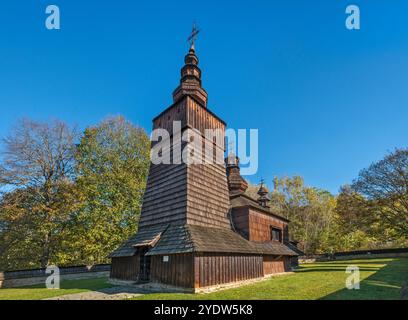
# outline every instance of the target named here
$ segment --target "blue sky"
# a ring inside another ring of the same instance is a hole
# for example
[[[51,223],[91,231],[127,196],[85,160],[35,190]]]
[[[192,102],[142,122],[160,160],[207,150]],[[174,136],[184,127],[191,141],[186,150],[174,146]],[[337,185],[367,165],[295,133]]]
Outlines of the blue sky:
[[[109,115],[121,114],[150,131],[152,118],[172,103],[171,93],[178,84],[179,74],[188,45],[186,41],[194,19],[202,30],[196,45],[203,76],[203,85],[209,94],[209,108],[234,128],[259,128],[259,174],[246,178],[257,183],[262,176],[270,185],[273,175],[303,175],[308,184],[336,193],[339,187],[355,178],[360,170],[396,147],[406,147],[408,139],[408,18],[408,2],[404,0],[343,1],[339,0],[223,1],[61,1],[19,1],[3,0],[0,12],[0,137],[5,136],[17,118],[25,117],[44,120],[57,117],[82,128],[96,123]],[[361,30],[351,32],[344,27],[347,4],[358,4],[361,11]],[[49,4],[57,4],[61,11],[61,30],[51,31],[45,28],[45,7]]]

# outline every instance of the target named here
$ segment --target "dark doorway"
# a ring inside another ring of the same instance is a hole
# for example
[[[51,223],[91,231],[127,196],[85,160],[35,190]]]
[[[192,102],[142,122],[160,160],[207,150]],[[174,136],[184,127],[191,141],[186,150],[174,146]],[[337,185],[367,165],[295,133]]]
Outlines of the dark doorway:
[[[151,256],[147,256],[146,254],[149,248],[145,247],[140,250],[140,275],[139,280],[143,282],[148,282],[150,279],[150,272]]]

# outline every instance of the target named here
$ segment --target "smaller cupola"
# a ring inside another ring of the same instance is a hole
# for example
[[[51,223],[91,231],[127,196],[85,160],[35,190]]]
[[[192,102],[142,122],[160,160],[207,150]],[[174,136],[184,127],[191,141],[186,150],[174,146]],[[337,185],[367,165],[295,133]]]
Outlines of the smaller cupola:
[[[235,154],[231,153],[225,160],[226,164],[226,168],[228,183],[229,191],[232,192],[238,192],[244,193],[248,187],[248,183],[247,182],[240,174],[239,159]]]
[[[270,200],[269,199],[267,195],[269,193],[267,189],[264,185],[264,181],[262,178],[261,182],[260,187],[257,193],[259,196],[259,198],[257,200],[258,202],[262,207],[269,208],[268,204]]]

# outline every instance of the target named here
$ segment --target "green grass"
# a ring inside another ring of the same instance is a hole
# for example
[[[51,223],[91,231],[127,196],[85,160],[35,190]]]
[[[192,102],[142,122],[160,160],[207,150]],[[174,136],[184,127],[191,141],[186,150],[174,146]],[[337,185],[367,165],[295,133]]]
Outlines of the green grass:
[[[108,278],[103,278],[85,279],[79,280],[70,280],[62,281],[60,285],[60,289],[49,289],[45,288],[45,285],[39,285],[21,288],[0,289],[0,300],[36,300],[54,297],[63,295],[83,292],[107,288],[112,286],[107,282]]]
[[[372,259],[325,262],[303,265],[293,274],[275,277],[253,284],[207,294],[146,294],[136,298],[152,300],[169,299],[213,299],[217,300],[240,299],[313,299],[399,299],[401,287],[408,281],[408,258],[401,258],[397,259]],[[102,289],[113,286],[107,282],[107,278],[99,278],[95,279],[73,280],[61,282],[61,289],[56,290],[35,286],[23,288],[0,289],[0,300],[9,299],[43,299],[62,295]],[[361,279],[360,290],[349,290],[345,288],[345,280],[350,275],[345,273],[345,268],[350,265],[359,266]]]
[[[399,299],[401,287],[408,281],[408,257],[398,259],[372,259],[345,261],[326,262],[302,265],[294,274],[276,277],[257,283],[240,287],[207,294],[147,294],[134,299],[152,299],[156,300],[165,299],[213,299],[217,300],[240,299],[279,299],[283,300],[316,299]],[[350,274],[345,273],[347,265],[357,265],[360,269],[360,277],[361,281],[359,290],[348,290],[345,286],[346,279]]]

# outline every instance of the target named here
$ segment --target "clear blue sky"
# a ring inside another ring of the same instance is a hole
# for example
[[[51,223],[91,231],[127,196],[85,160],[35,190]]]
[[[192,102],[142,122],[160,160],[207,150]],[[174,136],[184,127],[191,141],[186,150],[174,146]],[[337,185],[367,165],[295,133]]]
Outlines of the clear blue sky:
[[[179,80],[179,72],[188,47],[186,38],[195,19],[202,30],[196,46],[203,72],[203,85],[209,94],[209,108],[234,128],[258,128],[260,137],[260,162],[258,174],[247,178],[256,183],[263,176],[270,185],[273,175],[303,175],[307,183],[336,193],[340,185],[350,182],[360,170],[396,147],[406,147],[408,139],[408,0],[343,1],[339,0],[221,1],[88,1],[19,1],[3,0],[0,12],[0,136],[6,135],[15,120],[24,116],[39,119],[59,118],[82,128],[96,123],[108,115],[121,114],[150,131],[152,118],[171,103],[171,94]],[[361,12],[361,31],[350,31],[345,28],[345,7],[349,4],[359,4]],[[56,3],[61,9],[61,31],[50,31],[45,28],[45,6]]]

